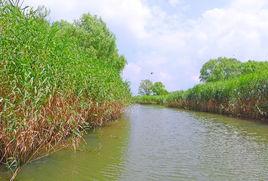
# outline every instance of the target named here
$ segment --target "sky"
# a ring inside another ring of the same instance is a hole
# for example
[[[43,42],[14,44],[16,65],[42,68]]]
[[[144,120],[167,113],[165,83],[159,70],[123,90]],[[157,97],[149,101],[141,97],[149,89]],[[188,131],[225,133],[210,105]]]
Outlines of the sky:
[[[127,58],[128,64],[122,74],[123,78],[131,82],[131,87],[134,94],[137,93],[140,81],[146,79],[163,82],[169,91],[180,90],[187,89],[199,83],[199,72],[203,64],[210,59],[223,56],[236,58],[242,61],[251,60],[268,60],[268,0],[56,0],[25,0],[24,4],[36,7],[42,5],[46,6],[50,11],[49,20],[54,21],[63,19],[70,21],[77,19],[84,13],[89,13],[100,16],[107,24],[110,29],[116,36],[119,52]]]

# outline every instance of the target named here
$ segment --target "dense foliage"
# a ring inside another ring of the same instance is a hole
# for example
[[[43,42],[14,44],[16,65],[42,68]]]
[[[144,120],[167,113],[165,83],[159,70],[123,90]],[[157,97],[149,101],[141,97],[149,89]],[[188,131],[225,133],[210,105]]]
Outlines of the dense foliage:
[[[152,88],[153,95],[159,95],[157,96],[164,95],[168,94],[168,92],[165,87],[165,85],[161,82],[155,82],[152,87]]]
[[[47,10],[43,9],[23,8],[6,1],[0,1],[0,122],[0,154],[1,162],[7,163],[10,168],[16,167],[32,159],[41,150],[50,150],[56,145],[61,143],[67,137],[80,137],[82,128],[94,125],[101,125],[110,120],[117,118],[122,109],[123,104],[127,102],[130,97],[129,84],[123,81],[120,74],[126,63],[125,58],[118,53],[114,36],[100,18],[86,14],[72,24],[64,21],[51,23],[45,19]]]
[[[200,80],[204,82],[213,82],[221,80],[225,80],[239,76],[245,75],[248,74],[253,73],[256,71],[263,71],[268,70],[268,62],[262,62],[250,61],[243,63],[242,62],[238,60],[233,58],[219,57],[220,58],[210,60],[206,63],[203,66],[200,72]]]
[[[157,82],[153,83],[153,82],[147,79],[146,80],[142,80],[139,87],[139,92],[138,90],[139,95],[164,95],[168,93],[168,92],[165,87],[165,85],[161,82]]]
[[[134,101],[135,103],[144,104],[153,104],[162,105],[166,103],[166,101],[167,95],[158,96],[152,95],[145,95],[143,96],[136,96],[134,97]]]
[[[151,95],[152,93],[153,82],[147,79],[146,80],[142,80],[139,87],[138,93],[141,95]]]
[[[210,82],[215,81],[222,80],[234,77],[240,74],[239,68],[241,63],[241,62],[235,59],[231,58],[219,57],[221,58],[213,59],[209,60],[208,62],[204,64],[200,72],[200,80],[204,82]]]

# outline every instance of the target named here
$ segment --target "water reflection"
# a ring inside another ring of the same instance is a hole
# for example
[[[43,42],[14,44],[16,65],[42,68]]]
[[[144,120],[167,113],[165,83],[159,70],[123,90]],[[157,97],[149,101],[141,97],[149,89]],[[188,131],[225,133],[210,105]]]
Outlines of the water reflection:
[[[149,106],[135,106],[130,113],[131,129],[129,147],[126,158],[125,173],[124,171],[120,180],[203,180],[268,180],[268,126],[263,124],[203,113],[195,113],[173,109]]]
[[[119,121],[108,127],[99,129],[85,137],[88,144],[81,147],[81,151],[75,153],[70,150],[61,151],[48,157],[33,163],[24,168],[17,180],[21,181],[50,180],[78,181],[97,180],[148,181],[169,180],[205,180],[221,181],[230,180],[247,180],[251,181],[258,180],[268,180],[268,125],[211,114],[190,112],[154,106],[141,106],[137,105],[129,108],[126,113],[126,117],[124,121]]]
[[[129,126],[129,122],[125,120],[121,120],[110,125],[110,126],[100,129],[88,134],[85,138],[87,144],[83,144],[78,151],[68,150],[61,151],[50,156],[32,163],[24,168],[17,178],[20,181],[52,181],[56,180],[73,181],[100,180],[117,180],[123,167],[124,155],[128,142]]]

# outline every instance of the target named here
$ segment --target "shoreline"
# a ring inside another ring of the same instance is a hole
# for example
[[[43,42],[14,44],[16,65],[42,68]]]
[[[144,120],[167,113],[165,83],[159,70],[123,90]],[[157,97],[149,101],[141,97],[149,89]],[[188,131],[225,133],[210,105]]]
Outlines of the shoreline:
[[[144,105],[153,105],[162,106],[168,108],[172,108],[180,110],[196,112],[204,113],[208,113],[213,114],[220,115],[232,118],[236,118],[245,120],[249,121],[262,123],[267,124],[268,124],[268,118],[264,116],[263,118],[256,118],[240,115],[233,114],[229,113],[222,113],[211,111],[207,111],[195,109],[191,109],[187,107],[171,105],[163,103],[151,102],[135,102],[135,104]]]

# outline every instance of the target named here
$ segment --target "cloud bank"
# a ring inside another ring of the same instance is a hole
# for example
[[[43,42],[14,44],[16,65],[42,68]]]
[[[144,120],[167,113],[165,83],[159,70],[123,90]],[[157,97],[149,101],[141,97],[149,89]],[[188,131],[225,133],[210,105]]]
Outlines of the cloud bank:
[[[268,1],[264,0],[238,0],[228,1],[223,5],[215,5],[215,7],[208,9],[202,9],[200,4],[200,13],[194,16],[190,16],[193,4],[185,0],[157,0],[153,1],[147,0],[79,0],[26,0],[24,4],[30,4],[35,6],[44,5],[51,10],[50,18],[53,20],[66,19],[70,21],[78,18],[83,13],[89,12],[101,16],[115,34],[117,38],[120,52],[126,56],[128,60],[128,65],[124,71],[123,76],[132,83],[132,89],[134,93],[137,91],[140,80],[148,78],[154,81],[163,81],[169,90],[187,89],[198,83],[199,71],[203,63],[212,58],[223,56],[235,57],[244,61],[249,59],[264,60],[268,58]]]

